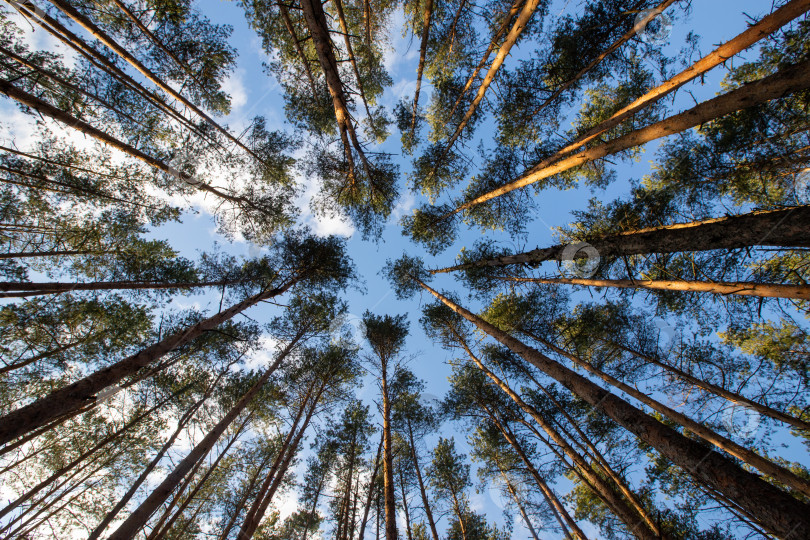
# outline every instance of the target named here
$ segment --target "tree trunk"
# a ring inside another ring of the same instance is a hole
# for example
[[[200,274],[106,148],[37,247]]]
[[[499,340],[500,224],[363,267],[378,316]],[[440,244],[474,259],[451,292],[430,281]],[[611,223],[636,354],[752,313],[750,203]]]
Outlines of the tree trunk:
[[[312,418],[326,384],[323,383],[313,397],[311,388],[300,408],[295,421],[280,451],[277,459],[278,467],[274,463],[253,504],[247,514],[237,538],[241,540],[250,540],[258,527],[275,493],[278,489],[293,457],[297,452],[298,446]],[[300,429],[296,433],[296,427],[303,414],[306,410],[306,415]],[[311,405],[308,401],[312,397]]]
[[[810,537],[810,507],[751,473],[745,471],[727,458],[670,428],[623,400],[601,388],[587,379],[521,342],[446,298],[417,279],[420,285],[461,316],[548,375],[658,451],[665,457],[692,475],[695,480],[723,493],[749,514],[755,517],[765,529],[777,536]]]
[[[350,39],[348,26],[345,19],[341,0],[332,0],[336,9],[340,26],[343,33],[344,42],[357,82],[357,86],[368,117],[371,122],[372,115],[366,98],[360,73],[351,43]]]
[[[765,415],[788,424],[798,429],[810,432],[810,424],[800,419],[777,410],[719,386],[705,381],[690,374],[676,367],[613,341],[609,341],[610,344],[637,357],[643,361],[651,363],[704,390],[715,394],[731,402],[741,404]]]
[[[594,492],[613,512],[625,525],[630,532],[638,538],[645,539],[662,538],[659,530],[649,526],[643,516],[615,491],[612,485],[595,471],[590,465],[546,419],[535,409],[523,401],[509,386],[483,365],[481,361],[473,354],[464,341],[459,341],[467,354],[484,374],[490,379],[541,427],[556,445],[573,461],[579,474],[592,488]],[[482,401],[480,405],[485,408],[504,435],[517,451],[522,455],[522,450],[511,432],[497,418]],[[542,439],[554,452],[553,445]],[[576,534],[580,535],[582,531],[575,528]]]
[[[186,497],[181,505],[168,521],[158,530],[152,530],[148,538],[151,540],[162,540],[171,529],[177,520],[189,505],[211,475],[216,469],[231,447],[237,440],[248,423],[251,415],[247,415],[240,426],[214,461],[202,477],[197,483],[194,488]],[[177,536],[182,537],[182,535]]]
[[[754,452],[728,439],[681,413],[661,403],[635,388],[596,368],[587,362],[572,354],[537,336],[530,336],[546,347],[618,389],[687,429],[713,445],[777,480],[781,483],[810,497],[810,482],[799,477],[790,471],[776,464]]]
[[[51,257],[73,256],[88,255],[92,255],[96,256],[116,253],[113,251],[98,251],[76,250],[64,250],[62,251],[34,252],[18,252],[0,253],[0,260],[20,258]]]
[[[356,137],[352,120],[345,95],[329,33],[326,17],[320,2],[316,0],[301,0],[300,3],[306,23],[312,37],[321,67],[324,73],[342,140],[349,169],[349,176],[352,183],[357,179],[352,154],[352,147],[354,147],[366,167],[365,155]],[[370,170],[366,173],[371,178]]]
[[[236,283],[232,281],[212,281],[172,283],[127,281],[114,281],[110,282],[75,283],[59,282],[43,282],[37,283],[15,282],[0,282],[0,291],[31,291],[38,295],[55,294],[74,291],[101,290],[118,290],[189,289],[203,287],[225,286]],[[14,293],[0,296],[1,297],[14,297]]]
[[[140,529],[147,523],[151,516],[165,501],[196,463],[204,458],[219,438],[233,422],[246,408],[254,397],[264,385],[296,343],[292,341],[279,355],[275,361],[219,422],[190,452],[163,481],[119,527],[116,531],[109,536],[107,540],[128,540],[134,537]]]
[[[424,509],[427,517],[433,539],[434,540],[439,540],[439,538],[430,504],[428,498],[427,493],[418,460],[418,454],[415,445],[410,419],[407,419],[407,425],[410,445],[412,452],[412,458],[417,477]]]
[[[90,20],[68,3],[62,0],[47,0],[81,26],[89,33],[118,55],[159,88],[177,100],[218,131],[258,161],[262,161],[255,153],[193,103],[176,91],[145,66]]]
[[[507,477],[505,473],[501,470],[501,475],[505,483],[509,492],[518,508],[526,526],[534,540],[540,540],[536,531],[516,491]],[[569,536],[566,527],[562,526],[563,530],[567,536]],[[552,507],[552,510],[558,518],[556,509]]]
[[[531,18],[539,4],[539,0],[526,0],[524,5],[514,24],[501,45],[487,73],[483,79],[476,95],[455,131],[446,144],[437,164],[441,163],[472,117],[499,69]]]
[[[565,155],[581,147],[607,131],[617,126],[630,117],[676,90],[688,82],[698,77],[776,31],[810,9],[810,0],[792,0],[722,45],[678,74],[641,96],[631,103],[580,136],[568,145],[531,169],[532,172],[544,168]]]
[[[205,332],[213,329],[250,307],[262,301],[284,293],[301,278],[297,276],[281,287],[264,291],[237,304],[184,330],[179,331],[135,354],[56,391],[30,404],[9,413],[0,419],[0,444],[3,444],[77,408],[95,401],[99,392],[119,382],[126,377],[134,374],[142,368],[156,361],[174,349],[191,341]]]
[[[317,101],[318,97],[317,89],[313,75],[309,65],[309,62],[302,48],[287,7],[281,0],[277,4],[285,26],[291,38],[299,58],[302,63],[310,85],[313,96],[313,100]]]
[[[536,265],[549,260],[561,261],[572,260],[589,254],[583,249],[589,245],[603,258],[662,253],[704,251],[722,249],[735,249],[754,246],[799,247],[810,247],[810,204],[776,210],[757,211],[744,214],[635,230],[591,239],[586,243],[561,244],[513,255],[507,255],[430,271],[434,274],[487,266],[497,267],[518,264]],[[575,253],[571,253],[573,246]]]
[[[666,0],[651,10],[646,17],[638,22],[626,33],[613,43],[573,77],[561,85],[536,109],[529,115],[533,117],[559,97],[564,91],[573,85],[600,63],[608,56],[622,45],[634,37],[638,31],[643,31],[648,23],[663,12],[667,8],[676,0]],[[636,4],[636,9],[642,6],[644,3],[643,1]]]
[[[212,194],[238,205],[253,206],[252,202],[242,197],[230,195],[219,189],[175,169],[162,161],[152,157],[124,142],[111,136],[83,121],[16,87],[5,81],[0,81],[0,92],[24,105],[52,118],[113,147],[147,164],[156,169],[176,177],[193,187]]]
[[[794,285],[748,282],[714,282],[678,280],[595,279],[573,278],[534,278],[512,277],[495,277],[499,280],[548,284],[579,285],[591,287],[600,287],[642,289],[708,293],[720,295],[736,295],[761,297],[801,299],[806,300],[810,299],[810,285]]]
[[[380,440],[374,463],[374,468],[369,483],[368,492],[366,500],[364,513],[359,532],[358,540],[364,540],[365,531],[367,522],[375,492],[376,479],[378,474],[381,457],[384,441],[384,432]]]
[[[227,540],[228,535],[236,522],[241,511],[245,506],[250,494],[259,478],[264,468],[270,460],[272,454],[268,453],[268,455],[262,460],[257,468],[255,473],[250,479],[246,486],[243,494],[236,505],[232,515],[219,537],[219,540]],[[303,540],[307,540],[305,536]]]
[[[394,492],[393,471],[393,456],[392,439],[391,416],[391,407],[387,376],[388,361],[384,356],[381,360],[381,381],[383,417],[384,448],[383,453],[384,457],[383,461],[385,514],[385,526],[386,540],[398,540],[396,525],[396,512]]]
[[[400,468],[399,474],[402,502],[402,506],[404,514],[406,528],[407,540],[413,540],[411,525],[410,515],[407,502],[404,478],[404,476]]]
[[[426,58],[430,27],[433,8],[433,0],[425,0],[425,5],[423,11],[423,24],[420,43],[420,56],[417,71],[417,77],[415,85],[414,98],[412,110],[412,119],[410,128],[411,134],[411,138],[415,136],[416,119],[418,112],[418,104],[421,87],[422,79]],[[363,540],[361,537],[359,540]]]
[[[594,160],[603,158],[618,152],[639,146],[651,141],[687,130],[719,117],[802,90],[810,88],[810,60],[805,60],[797,64],[785,67],[774,74],[744,85],[725,94],[699,104],[690,109],[643,128],[638,129],[600,145],[562,159],[547,167],[532,171],[516,180],[460,205],[446,215],[442,219],[459,212],[544,179],[561,173]]]
[[[82,463],[89,457],[120,437],[145,418],[174,398],[186,389],[182,389],[181,391],[171,395],[161,401],[149,409],[136,416],[117,430],[107,436],[87,450],[56,471],[47,478],[39,483],[24,494],[0,510],[0,519],[9,513]]]
[[[196,412],[204,403],[214,389],[224,373],[221,373],[214,382],[209,387],[203,395],[201,399],[196,402],[179,418],[177,427],[169,438],[141,473],[129,487],[127,491],[110,511],[106,514],[104,518],[88,536],[88,540],[97,540],[106,528],[115,518],[120,511],[125,507],[171,447],[193,417]]]

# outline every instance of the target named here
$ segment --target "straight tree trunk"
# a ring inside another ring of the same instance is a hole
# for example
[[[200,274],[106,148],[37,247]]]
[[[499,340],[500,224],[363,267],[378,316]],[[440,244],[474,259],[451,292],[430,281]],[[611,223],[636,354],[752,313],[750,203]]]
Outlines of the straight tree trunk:
[[[268,454],[260,463],[255,472],[251,477],[230,518],[219,537],[219,540],[227,540],[228,535],[236,522],[241,511],[245,506],[251,492],[255,486],[264,468],[270,460],[272,454]],[[305,536],[303,540],[306,540]]]
[[[794,534],[796,538],[810,537],[810,507],[751,473],[744,470],[727,458],[701,445],[651,417],[622,399],[606,391],[587,379],[521,342],[448,299],[417,279],[418,284],[464,318],[548,375],[658,451],[665,457],[692,475],[698,483],[704,484],[721,492],[759,522],[765,529],[776,536],[786,538]]]
[[[407,540],[413,540],[411,525],[410,515],[407,502],[405,487],[404,476],[400,468],[399,474],[401,493],[402,501],[402,505],[406,527]]]
[[[364,152],[357,139],[355,132],[352,118],[348,107],[343,85],[341,81],[325,15],[321,3],[316,0],[301,0],[300,4],[318,56],[319,62],[324,73],[342,140],[349,169],[349,177],[352,182],[356,181],[356,175],[352,153],[352,146],[357,151],[366,169],[367,175],[371,178]]]
[[[414,94],[412,112],[412,119],[410,129],[412,138],[415,134],[416,120],[418,112],[418,104],[421,88],[422,78],[426,59],[427,51],[433,7],[433,0],[425,0],[422,19],[423,24],[420,43],[420,56],[417,71],[417,76]]]
[[[557,446],[573,461],[579,473],[592,487],[595,493],[613,512],[637,538],[643,539],[662,538],[661,531],[649,526],[643,516],[622,497],[607,480],[600,476],[568,442],[538,411],[523,401],[509,386],[483,365],[481,361],[471,351],[461,336],[457,335],[459,342],[479,369],[506,394],[540,426]],[[500,428],[505,435],[508,430],[499,423]],[[493,412],[491,416],[493,420],[498,421]],[[482,401],[481,406],[489,409]],[[522,452],[513,444],[516,450]]]
[[[344,42],[357,82],[357,86],[369,120],[373,118],[366,98],[360,73],[351,43],[348,26],[345,17],[341,0],[333,0],[338,16],[338,20],[343,34]]]
[[[573,363],[663,415],[687,429],[713,445],[777,480],[781,483],[810,497],[810,482],[799,477],[790,471],[778,465],[750,450],[713,431],[702,424],[648,396],[648,395],[600,370],[576,356],[537,336],[531,336],[536,340],[552,351],[568,359]]]
[[[490,55],[497,45],[500,39],[507,31],[515,16],[518,12],[524,0],[516,0],[505,16],[502,24],[493,36],[481,60],[473,72],[468,79],[448,115],[450,119],[453,115],[480,72],[486,64]],[[420,81],[417,79],[417,89]]]
[[[398,540],[396,525],[396,512],[394,492],[392,432],[391,423],[391,407],[387,375],[388,359],[383,357],[381,361],[381,379],[384,441],[383,460],[385,515],[385,532],[386,540]]]
[[[783,6],[760,20],[732,39],[726,42],[681,72],[643,95],[582,135],[552,156],[532,168],[531,172],[544,168],[569,153],[581,147],[607,131],[617,126],[627,119],[681,87],[741,52],[760,40],[768,36],[804,13],[810,8],[810,0],[792,0]]]
[[[248,424],[251,415],[247,415],[240,426],[234,434],[209,468],[197,483],[194,488],[186,497],[181,505],[168,521],[158,530],[153,529],[147,539],[161,540],[166,537],[176,521],[180,518],[185,510],[194,499],[196,495],[202,488],[208,479],[218,466],[221,461],[242,433],[244,429]],[[200,503],[199,509],[202,503]],[[182,535],[177,536],[182,537]]]
[[[734,403],[740,404],[750,408],[762,414],[788,424],[798,429],[810,432],[810,424],[800,419],[777,410],[719,386],[700,379],[676,367],[613,341],[608,341],[612,345],[631,354],[644,361],[651,363],[704,390],[712,393]]]
[[[800,299],[806,300],[810,299],[810,285],[793,285],[750,282],[716,282],[677,280],[594,279],[576,278],[535,278],[513,277],[495,277],[499,280],[548,284],[577,285],[592,287],[598,287],[642,289],[707,293],[719,295],[735,295],[761,297]]]
[[[224,286],[234,284],[234,281],[212,281],[175,283],[128,281],[113,281],[109,282],[76,283],[60,282],[40,282],[36,283],[16,282],[0,282],[0,291],[28,291],[43,295],[48,294],[57,294],[62,292],[96,290],[129,290],[174,289],[187,289],[205,287]]]
[[[0,444],[4,444],[56,418],[95,401],[99,392],[134,374],[141,369],[155,362],[168,353],[225,322],[246,309],[264,300],[283,294],[299,280],[300,276],[289,281],[281,287],[267,290],[248,298],[241,302],[184,330],[179,331],[137,353],[54,392],[30,404],[13,411],[0,418]]]
[[[690,109],[643,128],[638,129],[602,144],[562,159],[544,168],[532,171],[516,180],[460,205],[439,219],[443,219],[461,211],[584,164],[667,136],[679,133],[719,117],[806,89],[810,86],[810,60],[805,60],[797,64],[785,67],[774,74],[763,78],[722,95],[701,103]]]
[[[525,0],[525,3],[514,24],[501,45],[488,71],[483,79],[476,95],[464,116],[445,146],[437,164],[441,163],[472,117],[499,69],[503,63],[522,32],[529,22],[539,4],[539,0]],[[435,168],[431,171],[431,175],[435,173]]]
[[[196,402],[179,418],[177,427],[146,467],[130,486],[128,490],[89,535],[87,540],[97,540],[110,523],[112,522],[121,510],[125,507],[171,447],[193,417],[194,415],[204,403],[216,386],[224,373],[224,371],[209,387],[203,395],[201,399]]]
[[[433,540],[439,540],[436,524],[428,497],[418,459],[418,454],[416,448],[410,419],[406,419],[409,438],[409,442],[412,453],[412,459],[416,473],[423,505],[430,529]]]
[[[172,167],[162,161],[150,156],[126,143],[55,107],[31,94],[24,91],[5,81],[0,81],[0,92],[20,103],[92,137],[127,154],[132,157],[141,161],[162,172],[175,176],[184,182],[202,191],[210,193],[238,205],[250,207],[254,206],[252,202],[245,198],[228,194],[220,189],[207,184]]]
[[[91,456],[112,442],[118,439],[142,420],[150,415],[186,389],[184,389],[179,392],[173,394],[162,400],[154,406],[139,414],[117,430],[105,437],[97,443],[62,467],[45,479],[12,502],[11,502],[0,511],[0,518],[5,516],[47,487],[64,476]]]
[[[119,527],[116,531],[109,536],[107,540],[130,540],[147,523],[151,516],[166,500],[191,469],[206,455],[225,431],[247,407],[294,346],[293,341],[281,352],[275,361],[229,411],[188,454],[163,481]]]
[[[665,9],[675,2],[675,0],[665,0],[655,8],[651,9],[646,17],[636,23],[632,28],[613,43],[573,77],[561,85],[536,109],[529,115],[533,117],[559,97],[562,93],[573,85],[600,63],[613,52],[635,36],[638,32],[644,30],[647,24],[662,13]],[[640,7],[645,2],[640,2],[636,4],[636,8]]]
[[[287,7],[281,0],[277,3],[285,26],[291,38],[297,53],[306,73],[311,89],[313,97],[313,100],[317,100],[318,93],[314,78],[307,57],[302,48]]]
[[[360,525],[358,540],[364,540],[365,531],[367,522],[375,492],[376,480],[379,470],[379,468],[384,441],[384,433],[381,437],[374,463],[374,468],[370,479],[363,517]]]
[[[603,258],[660,253],[703,251],[722,249],[734,249],[756,246],[773,246],[787,248],[810,247],[810,204],[776,210],[757,211],[739,215],[641,229],[590,239],[587,243],[561,244],[517,254],[486,259],[430,271],[434,274],[487,266],[497,267],[518,264],[536,265],[549,260],[559,261],[572,260],[588,254],[584,247],[590,246]]]
[[[297,451],[304,434],[309,425],[326,384],[323,383],[313,398],[303,423],[290,444],[286,448],[282,447],[280,454],[283,458],[276,472],[272,477],[268,475],[268,479],[272,479],[272,483],[267,491],[260,490],[257,498],[248,514],[238,536],[239,540],[250,540],[253,536],[277,490],[280,486],[291,462]],[[302,403],[301,411],[305,411],[307,402]],[[295,432],[294,427],[290,433]]]
[[[536,531],[516,491],[507,477],[505,473],[501,470],[501,474],[509,492],[517,506],[527,528],[532,536],[533,540],[540,540]],[[568,537],[569,536],[565,527],[562,527]],[[552,511],[557,515],[556,509],[552,508]]]
[[[47,0],[82,27],[89,33],[124,60],[163,91],[177,100],[218,131],[260,163],[262,161],[255,153],[198,107],[180,93],[176,91],[145,66],[104,31],[64,0]]]

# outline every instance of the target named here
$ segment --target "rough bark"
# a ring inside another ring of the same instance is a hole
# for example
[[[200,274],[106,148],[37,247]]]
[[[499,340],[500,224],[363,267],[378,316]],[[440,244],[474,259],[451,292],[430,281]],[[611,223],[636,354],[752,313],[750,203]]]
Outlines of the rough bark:
[[[734,249],[756,246],[795,247],[810,247],[810,204],[776,210],[769,210],[692,222],[640,229],[566,245],[562,244],[513,255],[507,255],[430,271],[435,274],[486,266],[505,266],[515,264],[525,264],[536,265],[549,260],[561,261],[574,259],[588,254],[583,248],[590,246],[603,258],[648,254]]]
[[[85,405],[95,402],[99,392],[134,374],[142,368],[155,362],[173,350],[191,341],[205,332],[213,329],[250,307],[262,301],[284,293],[297,282],[299,278],[295,278],[281,287],[264,291],[232,306],[227,309],[192,326],[168,336],[159,342],[139,352],[56,391],[30,404],[15,410],[0,418],[0,444],[4,444],[56,418]]]
[[[741,404],[767,416],[788,424],[798,429],[810,432],[810,424],[800,419],[762,404],[758,402],[694,376],[676,367],[613,341],[609,343],[647,362],[651,363],[704,390],[717,395],[731,402]]]
[[[761,297],[800,299],[806,300],[810,299],[810,285],[794,285],[748,282],[717,282],[664,280],[606,279],[564,278],[534,278],[512,277],[497,277],[498,280],[551,284],[577,285],[597,287],[642,289],[707,293],[719,295],[736,295]]]
[[[388,363],[386,358],[381,358],[381,380],[383,419],[383,425],[384,441],[383,457],[385,517],[385,530],[386,540],[398,540],[396,524],[396,510],[394,492],[392,431],[391,422],[391,407],[387,376]]]
[[[717,433],[698,422],[650,397],[646,394],[606,373],[574,355],[537,336],[531,337],[549,349],[569,360],[573,363],[675,422],[713,445],[777,480],[781,483],[810,497],[810,482],[797,476],[790,471],[776,464],[754,452]]]
[[[701,103],[690,109],[643,128],[638,129],[602,144],[562,159],[544,168],[532,171],[518,179],[458,206],[441,218],[448,217],[463,210],[493,199],[510,192],[592,161],[671,135],[676,134],[722,116],[799,91],[807,89],[810,85],[810,60],[806,60],[792,66],[788,66],[774,74],[744,85],[723,95]]]
[[[410,447],[412,452],[412,458],[417,477],[424,510],[427,518],[433,540],[439,540],[436,524],[428,497],[419,462],[410,420],[408,418],[407,423]]]
[[[513,352],[545,373],[658,451],[663,456],[693,476],[697,482],[721,492],[746,512],[756,518],[760,525],[773,534],[780,537],[810,537],[810,507],[753,474],[745,471],[729,459],[668,427],[622,399],[601,388],[587,379],[521,342],[448,299],[420,281],[420,285],[451,309],[500,342]]]

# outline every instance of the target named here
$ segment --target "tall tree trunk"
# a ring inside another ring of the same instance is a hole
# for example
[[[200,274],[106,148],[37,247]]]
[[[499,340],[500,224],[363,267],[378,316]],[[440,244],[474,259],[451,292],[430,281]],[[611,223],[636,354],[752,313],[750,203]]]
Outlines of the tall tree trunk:
[[[587,243],[561,244],[517,254],[486,259],[430,271],[434,274],[487,266],[497,267],[518,264],[536,265],[549,260],[561,261],[572,260],[589,254],[583,248],[589,245],[603,258],[660,253],[703,251],[722,249],[735,249],[754,246],[799,247],[810,247],[810,204],[776,210],[757,211],[739,215],[634,230],[598,238],[589,239]],[[571,246],[580,250],[572,254]]]
[[[35,22],[58,40],[84,57],[93,65],[102,71],[107,73],[138,94],[155,107],[163,111],[197,135],[216,144],[216,142],[200,131],[197,126],[182,114],[166,103],[164,99],[152,91],[145,88],[122,70],[112,61],[89,45],[59,22],[41,10],[33,10],[23,4],[14,5],[29,19]]]
[[[810,497],[810,482],[797,476],[793,473],[750,450],[713,431],[702,424],[650,397],[646,394],[606,373],[574,355],[537,336],[530,336],[552,351],[568,359],[573,363],[656,411],[687,429],[713,445],[777,480],[781,483]]]
[[[436,169],[444,159],[472,117],[499,69],[531,18],[539,4],[539,0],[525,0],[523,7],[514,24],[501,45],[488,71],[481,82],[476,95],[458,126],[444,147],[443,151],[430,175],[434,175]]]
[[[587,379],[521,342],[448,299],[417,279],[418,284],[455,312],[498,341],[616,422],[654,448],[664,457],[691,474],[695,480],[723,493],[759,522],[767,530],[776,536],[787,537],[791,535],[798,537],[810,536],[810,507],[751,473],[744,470],[727,458],[686,437],[618,397],[601,388]]]
[[[225,279],[219,281],[188,282],[176,283],[154,282],[124,281],[98,282],[87,283],[47,282],[32,283],[20,282],[0,282],[0,291],[31,291],[38,295],[55,294],[65,292],[95,290],[129,290],[174,289],[188,289],[205,287],[224,286],[236,283]],[[0,296],[14,296],[12,294]]]
[[[406,528],[407,540],[413,540],[411,525],[410,515],[407,502],[404,478],[404,476],[400,468],[399,475],[401,496],[402,498],[402,506],[404,514]]]
[[[341,0],[333,0],[338,16],[338,20],[343,33],[344,43],[357,81],[358,89],[370,122],[373,118],[366,97],[360,73],[351,43],[348,26],[345,17]]]
[[[644,361],[651,363],[684,380],[706,391],[717,395],[729,401],[746,406],[762,414],[788,424],[798,429],[810,432],[810,424],[800,419],[777,410],[719,386],[705,381],[671,365],[614,341],[608,341],[612,345],[631,354]]]
[[[646,16],[635,24],[632,28],[613,43],[573,77],[561,85],[536,109],[529,115],[532,117],[536,116],[539,112],[557,99],[562,93],[573,85],[600,63],[608,56],[622,45],[634,37],[639,31],[643,31],[648,23],[658,16],[676,0],[665,0],[656,7],[650,10]],[[644,4],[643,1],[636,4],[636,9]]]
[[[105,437],[100,441],[62,467],[12,502],[11,502],[0,511],[0,518],[8,514],[54,482],[58,480],[75,468],[91,456],[112,442],[118,439],[136,425],[142,420],[150,415],[186,389],[184,388],[162,400],[152,407],[140,413],[117,430]]]
[[[312,398],[312,402],[308,406],[307,413],[301,426],[296,433],[291,443],[281,449],[280,454],[283,458],[273,476],[268,476],[272,481],[267,491],[260,490],[252,508],[248,513],[237,539],[250,540],[254,534],[265,514],[272,499],[282,482],[293,458],[314,414],[325,386],[325,382]],[[301,411],[307,410],[307,400],[302,404]],[[294,426],[289,433],[295,433]]]
[[[352,183],[357,179],[352,154],[352,147],[357,151],[366,169],[367,176],[371,177],[364,151],[357,140],[352,118],[348,107],[343,85],[341,81],[325,15],[321,3],[316,0],[301,0],[300,3],[306,23],[312,37],[321,67],[324,73],[342,140],[349,169],[349,176]]]
[[[200,479],[192,490],[185,498],[181,505],[159,530],[153,529],[147,539],[161,540],[166,537],[176,521],[180,518],[185,510],[195,498],[196,494],[200,491],[232,446],[238,439],[247,425],[251,416],[249,413],[234,434],[205,473]],[[177,536],[182,538],[182,535]]]
[[[810,8],[810,0],[792,0],[783,6],[760,20],[732,39],[726,42],[678,74],[649,91],[596,126],[578,137],[571,143],[531,169],[532,172],[544,168],[565,155],[581,147],[607,131],[617,126],[630,117],[676,90],[688,82],[702,75],[741,52],[760,40],[768,36],[804,13]]]
[[[300,60],[302,63],[312,91],[313,99],[317,101],[318,95],[316,84],[306,55],[301,46],[301,42],[297,35],[287,7],[282,0],[277,3],[285,26],[290,36]]]
[[[246,299],[217,314],[202,321],[186,329],[176,332],[157,343],[137,353],[54,392],[30,404],[13,411],[0,418],[0,444],[3,444],[73,410],[95,401],[99,392],[117,383],[159,359],[176,348],[217,327],[248,308],[262,301],[284,293],[299,280],[300,276],[289,281],[281,287],[267,290]]]
[[[179,419],[175,430],[141,473],[129,487],[127,491],[89,535],[87,540],[97,540],[108,526],[128,503],[168,451],[199,409],[210,395],[224,374],[223,371],[206,391],[201,398],[192,405]]]
[[[579,285],[591,287],[600,287],[642,289],[707,293],[721,295],[736,295],[760,297],[802,299],[806,300],[810,299],[810,285],[794,285],[748,282],[714,282],[678,280],[593,279],[577,278],[539,278],[507,277],[499,276],[494,279],[509,281],[548,284]]]
[[[398,540],[396,524],[396,512],[394,492],[392,432],[391,423],[391,407],[388,383],[388,358],[381,357],[381,384],[383,419],[384,447],[383,452],[383,460],[385,515],[385,526],[386,540]]]
[[[231,195],[196,178],[176,169],[165,163],[110,135],[30,94],[5,81],[0,81],[0,92],[26,106],[67,125],[125,153],[143,162],[160,171],[174,176],[191,186],[241,206],[248,207],[256,207],[251,201],[243,197]]]
[[[805,60],[797,64],[785,67],[776,73],[740,87],[725,94],[701,103],[690,109],[643,128],[638,129],[600,145],[582,151],[539,170],[534,170],[503,186],[462,204],[443,216],[442,219],[510,192],[592,161],[603,158],[618,152],[639,146],[651,141],[687,130],[719,117],[802,90],[810,88],[810,60]]]
[[[81,26],[89,33],[118,55],[159,88],[177,100],[226,137],[232,142],[258,161],[262,161],[255,153],[198,107],[162,80],[99,27],[64,0],[47,0]]]
[[[364,514],[360,525],[358,540],[364,540],[365,531],[368,518],[374,497],[376,484],[384,441],[384,432],[380,439],[374,463],[374,468],[369,483],[365,506]]]
[[[539,425],[550,438],[572,461],[575,465],[579,475],[592,487],[594,494],[602,500],[636,537],[641,539],[662,538],[661,531],[649,526],[644,517],[621,496],[607,480],[598,474],[576,449],[535,409],[523,401],[510,387],[487,368],[483,364],[471,351],[461,336],[457,336],[459,342],[473,361],[484,374],[490,379]],[[521,454],[523,450],[516,444],[517,440],[507,427],[503,425],[484,402],[478,403],[487,410],[493,420],[513,447]],[[554,452],[553,445],[542,439]]]
[[[422,78],[426,59],[427,51],[433,7],[433,0],[423,0],[425,3],[422,16],[422,28],[420,44],[420,55],[417,70],[417,77],[415,87],[412,110],[412,117],[410,129],[411,137],[415,136],[416,119],[418,112],[418,104],[421,88]]]
[[[409,442],[412,453],[412,459],[416,473],[423,505],[429,524],[433,540],[440,540],[437,532],[436,525],[431,508],[418,459],[418,454],[416,448],[410,419],[406,419],[409,438]]]
[[[500,39],[508,29],[514,17],[518,12],[524,0],[516,0],[511,7],[505,16],[503,22],[492,38],[481,60],[473,72],[468,79],[461,91],[447,118],[452,118],[456,110],[461,103],[463,99],[487,61],[490,55],[497,45]],[[420,81],[418,77],[417,82],[417,93]],[[413,113],[416,114],[416,108]]]
[[[532,522],[517,493],[504,471],[499,469],[502,477],[512,498],[517,506],[526,526],[534,540],[540,540]],[[552,507],[552,511],[556,517],[557,513],[556,508]],[[568,532],[563,525],[563,530],[568,538]]]
[[[169,496],[188,473],[210,450],[225,431],[247,407],[294,346],[296,342],[292,342],[281,352],[273,364],[260,377],[257,381],[240,399],[222,419],[208,433],[175,468],[119,527],[116,531],[109,536],[107,540],[128,540],[134,537],[141,528],[147,523],[151,516],[157,509]]]
[[[261,461],[245,488],[244,492],[240,497],[228,522],[223,528],[222,532],[219,537],[219,540],[226,540],[229,534],[236,522],[241,511],[245,507],[251,492],[255,486],[262,472],[272,456],[269,452],[266,457]],[[307,540],[305,536],[303,540]]]

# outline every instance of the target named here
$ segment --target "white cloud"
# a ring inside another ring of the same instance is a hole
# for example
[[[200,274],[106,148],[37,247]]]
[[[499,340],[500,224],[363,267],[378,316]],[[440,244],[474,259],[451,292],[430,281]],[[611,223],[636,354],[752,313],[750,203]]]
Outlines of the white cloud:
[[[232,73],[222,84],[222,89],[231,96],[232,114],[238,114],[240,110],[248,103],[248,96],[244,81],[245,69],[239,68]]]

